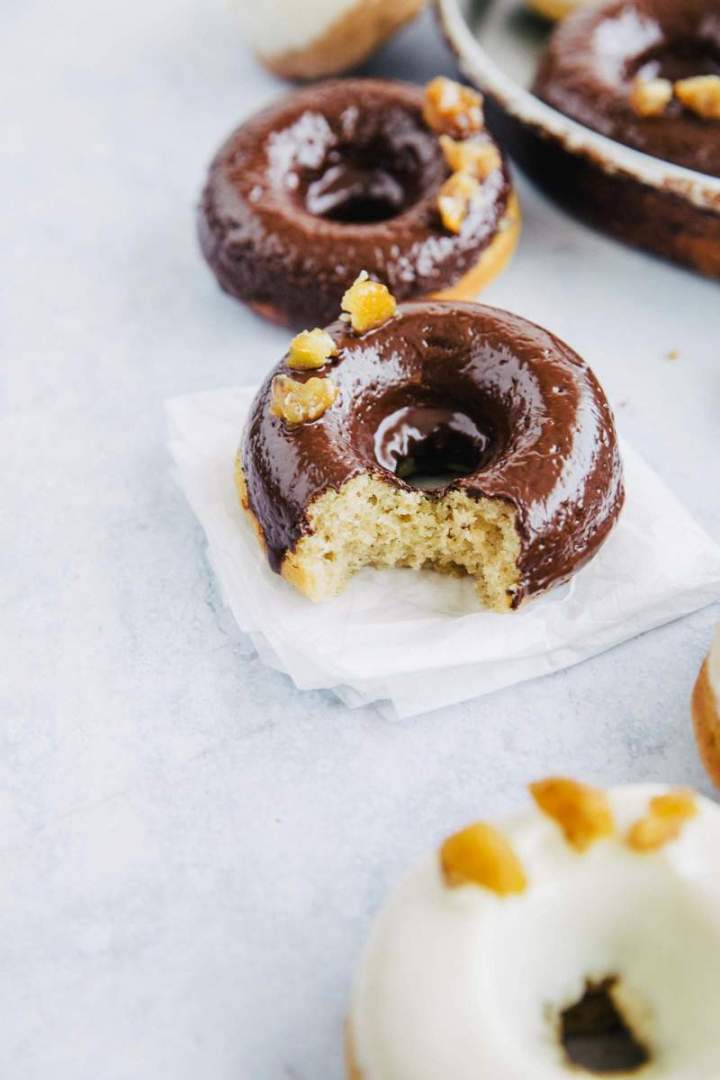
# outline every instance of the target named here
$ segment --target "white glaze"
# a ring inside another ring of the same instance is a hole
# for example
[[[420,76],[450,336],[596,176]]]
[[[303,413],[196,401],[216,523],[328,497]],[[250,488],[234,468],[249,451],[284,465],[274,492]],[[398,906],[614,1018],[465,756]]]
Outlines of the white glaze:
[[[505,899],[473,885],[451,890],[442,881],[436,851],[409,874],[378,918],[365,954],[351,1009],[351,1028],[357,1062],[364,1080],[548,1080],[579,1075],[566,1065],[553,1027],[560,1011],[581,998],[586,979],[598,980],[613,975],[621,979],[622,1007],[638,1035],[652,1050],[652,1061],[641,1073],[643,1080],[704,1080],[720,1075],[717,1017],[720,1006],[720,808],[699,797],[699,816],[687,823],[679,840],[652,854],[633,853],[621,840],[629,825],[645,813],[649,799],[663,789],[638,784],[609,792],[618,827],[618,838],[600,842],[583,855],[570,849],[557,825],[533,807],[505,828],[530,877],[526,893]]]
[[[244,32],[252,48],[260,54],[269,58],[278,56],[288,51],[308,47],[320,38],[339,19],[354,7],[359,7],[365,0],[276,0],[272,3],[263,3],[256,0],[235,0],[234,5],[240,17]]]

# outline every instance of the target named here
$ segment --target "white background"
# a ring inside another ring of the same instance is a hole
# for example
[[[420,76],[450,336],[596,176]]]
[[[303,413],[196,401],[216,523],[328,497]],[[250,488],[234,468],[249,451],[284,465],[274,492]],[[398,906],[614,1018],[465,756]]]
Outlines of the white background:
[[[559,770],[602,782],[655,779],[692,783],[709,792],[692,743],[687,699],[719,611],[707,610],[570,670],[475,702],[406,722],[388,723],[371,709],[349,713],[330,693],[298,693],[286,678],[264,667],[223,609],[205,561],[203,535],[172,479],[162,411],[164,397],[257,379],[280,355],[288,335],[253,318],[218,290],[196,251],[193,216],[206,162],[232,125],[282,88],[245,54],[234,19],[219,0],[75,1],[4,0],[0,17],[2,260],[0,472],[0,1078],[14,1080],[340,1080],[343,1014],[350,980],[371,915],[408,861],[459,823],[517,805],[527,779]],[[546,324],[591,360],[616,408],[619,427],[716,538],[720,538],[718,410],[720,403],[720,309],[718,286],[635,253],[574,223],[520,183],[526,223],[519,254],[486,298]],[[370,70],[424,79],[451,66],[428,17],[376,58]]]

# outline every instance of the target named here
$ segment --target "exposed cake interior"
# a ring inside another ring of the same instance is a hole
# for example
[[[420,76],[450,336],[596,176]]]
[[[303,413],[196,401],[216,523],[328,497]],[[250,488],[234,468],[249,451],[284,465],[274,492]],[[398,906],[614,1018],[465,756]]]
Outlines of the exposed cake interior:
[[[519,578],[518,565],[520,546],[513,508],[501,499],[473,499],[460,490],[448,490],[439,496],[397,487],[371,474],[363,474],[347,482],[339,491],[329,490],[313,502],[307,512],[307,532],[285,557],[281,573],[312,600],[321,601],[339,594],[355,572],[368,565],[376,568],[405,567],[472,575],[480,601],[497,612],[510,609]],[[247,504],[243,473],[238,463],[238,484],[242,501]]]

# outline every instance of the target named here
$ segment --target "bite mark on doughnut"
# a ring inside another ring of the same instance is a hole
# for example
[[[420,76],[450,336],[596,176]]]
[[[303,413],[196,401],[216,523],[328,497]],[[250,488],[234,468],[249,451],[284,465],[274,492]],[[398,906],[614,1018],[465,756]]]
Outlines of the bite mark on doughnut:
[[[473,576],[480,601],[495,611],[509,611],[519,580],[520,539],[514,509],[501,499],[471,498],[459,490],[451,490],[441,498],[431,498],[422,491],[399,489],[368,473],[352,479],[338,491],[328,491],[312,503],[307,514],[309,531],[284,558],[281,571],[285,578],[313,601],[321,602],[341,593],[352,576],[365,565],[377,568],[407,567]]]
[[[527,888],[527,879],[521,863],[507,838],[496,828],[484,822],[478,822],[449,837],[440,848],[440,864],[445,884],[451,888],[472,884],[485,888],[502,896],[521,893]]]
[[[686,789],[678,789],[654,798],[650,801],[648,813],[632,825],[627,836],[627,843],[635,852],[644,853],[657,851],[679,837],[686,823],[697,815],[698,809],[694,792]]]
[[[579,852],[583,853],[599,840],[613,836],[615,832],[615,822],[607,794],[600,789],[565,778],[551,778],[530,784],[530,791],[538,807],[560,826],[568,843]]]

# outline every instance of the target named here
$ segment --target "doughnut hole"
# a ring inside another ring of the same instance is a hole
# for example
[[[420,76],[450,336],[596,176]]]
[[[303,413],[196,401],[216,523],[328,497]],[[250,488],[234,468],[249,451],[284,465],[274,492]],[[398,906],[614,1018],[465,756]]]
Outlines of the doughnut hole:
[[[375,433],[374,442],[375,456],[380,466],[421,490],[444,487],[458,476],[467,475],[480,469],[492,456],[494,439],[492,429],[488,424],[481,425],[466,413],[451,406],[411,406],[407,405],[395,410],[384,418]]]
[[[385,222],[409,210],[432,189],[439,187],[447,173],[438,140],[423,125],[419,112],[397,106],[382,109],[351,106],[336,117],[322,117],[306,113],[287,129],[272,136],[268,148],[271,172],[297,207],[313,217],[344,226],[371,226]]]
[[[720,1075],[720,1048],[717,1041],[717,972],[720,968],[720,932],[701,891],[678,878],[667,860],[629,857],[623,875],[597,871],[604,855],[599,852],[597,861],[588,855],[562,878],[530,892],[511,911],[508,907],[487,935],[490,951],[488,966],[495,980],[496,1019],[507,1028],[506,1036],[527,1055],[529,1076],[644,1076],[665,1080],[689,1080]]]
[[[456,404],[428,399],[427,403],[401,404],[402,396],[389,395],[384,416],[366,447],[367,433],[359,440],[359,453],[378,470],[353,478],[338,491],[326,492],[311,505],[308,515],[310,534],[302,539],[283,565],[283,574],[311,598],[321,600],[339,594],[355,572],[363,567],[428,569],[473,577],[480,602],[496,611],[510,608],[519,578],[520,541],[513,508],[503,500],[471,497],[455,484],[459,477],[482,470],[499,452],[502,440],[488,421],[470,416]],[[406,482],[403,488],[382,479],[383,471]]]
[[[640,1041],[624,1018],[621,1007],[614,997],[618,987],[618,979],[609,977],[598,984],[588,981],[581,999],[562,1011],[559,1024],[559,1036],[568,1061],[584,1071],[603,1075],[636,1071],[650,1061],[650,1052]]]

